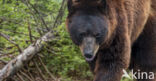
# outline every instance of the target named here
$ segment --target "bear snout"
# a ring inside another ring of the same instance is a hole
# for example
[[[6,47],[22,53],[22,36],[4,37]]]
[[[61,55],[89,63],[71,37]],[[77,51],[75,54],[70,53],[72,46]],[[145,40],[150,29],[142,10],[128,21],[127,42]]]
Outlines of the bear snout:
[[[93,37],[85,37],[83,40],[82,44],[79,46],[83,55],[87,61],[92,61],[94,59],[99,48],[99,44],[96,43],[96,39]]]

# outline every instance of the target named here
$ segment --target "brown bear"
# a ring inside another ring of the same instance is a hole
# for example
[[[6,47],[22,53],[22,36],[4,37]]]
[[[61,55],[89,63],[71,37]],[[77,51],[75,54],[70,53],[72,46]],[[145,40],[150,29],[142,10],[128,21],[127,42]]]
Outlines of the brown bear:
[[[123,69],[129,69],[127,68],[134,70],[136,73],[139,69],[139,72],[151,72],[156,73],[156,0],[68,0],[68,9],[69,13],[66,21],[67,27],[67,29],[73,42],[78,46],[79,46],[83,56],[84,56],[86,60],[89,64],[91,69],[94,74],[94,81],[120,81],[123,74]],[[153,79],[145,78],[139,78],[139,74],[137,77],[136,75],[138,81],[156,81],[156,74],[155,74]]]

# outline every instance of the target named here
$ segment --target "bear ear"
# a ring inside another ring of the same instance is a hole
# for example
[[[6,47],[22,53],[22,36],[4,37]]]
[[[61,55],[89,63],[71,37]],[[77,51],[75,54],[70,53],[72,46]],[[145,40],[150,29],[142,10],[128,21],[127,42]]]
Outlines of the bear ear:
[[[97,2],[100,4],[104,5],[106,2],[106,0],[98,0]]]
[[[73,5],[76,5],[86,0],[72,0]]]
[[[104,0],[99,0],[96,2],[100,3]]]
[[[99,5],[99,10],[103,12],[105,12],[106,9],[108,5],[107,4],[106,0],[100,0],[98,1]]]

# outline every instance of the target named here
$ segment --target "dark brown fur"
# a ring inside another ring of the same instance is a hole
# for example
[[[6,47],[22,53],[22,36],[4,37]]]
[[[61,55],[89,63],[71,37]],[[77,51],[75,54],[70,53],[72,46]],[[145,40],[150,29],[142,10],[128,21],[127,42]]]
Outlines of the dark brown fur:
[[[123,69],[127,69],[128,67],[137,71],[139,69],[144,72],[155,72],[156,74],[156,0],[106,0],[106,9],[103,16],[107,19],[108,25],[108,34],[106,40],[100,47],[99,51],[98,51],[96,59],[93,60],[95,61],[89,62],[91,69],[95,75],[94,81],[120,81],[123,73],[122,72]],[[80,9],[84,9],[88,6],[92,6],[94,8],[93,6],[101,5],[101,4],[97,2],[101,0],[94,0],[94,2],[90,2],[89,0],[79,0],[83,2],[79,3],[72,3],[73,5],[74,6]],[[68,25],[70,21],[70,19],[74,13],[72,12],[68,14],[67,23],[67,28],[69,32]],[[140,81],[156,81],[156,77],[155,76],[155,80],[137,80]],[[71,1],[73,0],[68,0]]]

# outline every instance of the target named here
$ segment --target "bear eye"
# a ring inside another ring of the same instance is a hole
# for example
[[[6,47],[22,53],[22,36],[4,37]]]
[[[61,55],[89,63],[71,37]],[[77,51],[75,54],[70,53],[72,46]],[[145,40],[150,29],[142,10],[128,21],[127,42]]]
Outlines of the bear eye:
[[[81,1],[79,0],[72,0],[74,4],[75,3],[79,3]]]
[[[101,36],[100,32],[99,34],[98,32],[95,36],[96,38],[100,38]]]
[[[80,33],[79,35],[81,38],[85,36],[85,33]]]

